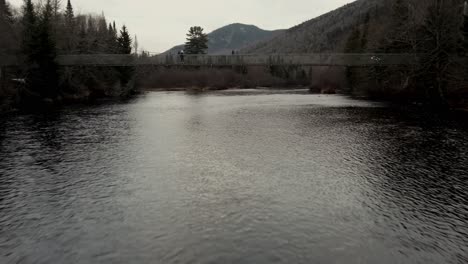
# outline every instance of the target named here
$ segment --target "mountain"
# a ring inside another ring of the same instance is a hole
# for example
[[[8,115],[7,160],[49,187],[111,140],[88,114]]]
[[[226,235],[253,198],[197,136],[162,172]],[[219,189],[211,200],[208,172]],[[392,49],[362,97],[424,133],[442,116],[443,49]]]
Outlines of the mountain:
[[[209,40],[207,53],[212,55],[231,54],[232,50],[238,51],[239,50],[250,45],[263,41],[267,41],[283,32],[285,30],[278,30],[270,31],[261,29],[256,26],[236,23],[218,29],[208,34]],[[179,45],[165,52],[166,53],[176,53],[179,51],[184,49],[184,45]]]
[[[269,40],[254,44],[242,50],[242,52],[247,53],[306,53],[323,52],[342,51],[350,34],[355,27],[365,19],[366,15],[371,14],[372,17],[385,16],[385,10],[382,10],[384,6],[388,6],[389,0],[358,0],[316,18],[312,19],[285,31],[281,34]]]

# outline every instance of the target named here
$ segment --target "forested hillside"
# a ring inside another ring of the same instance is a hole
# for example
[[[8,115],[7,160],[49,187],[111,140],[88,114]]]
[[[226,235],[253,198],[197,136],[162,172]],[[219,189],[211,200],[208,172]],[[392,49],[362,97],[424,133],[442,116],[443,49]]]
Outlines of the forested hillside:
[[[117,68],[57,67],[55,60],[56,56],[62,54],[91,54],[95,53],[128,54],[132,53],[132,40],[129,32],[125,26],[118,29],[115,23],[107,21],[103,14],[99,16],[82,14],[75,14],[71,1],[66,1],[66,6],[62,6],[60,0],[50,0],[38,2],[25,0],[20,9],[14,11],[6,1],[0,0],[0,52],[4,54],[14,54],[24,58],[22,66],[4,73],[0,89],[0,101],[6,101],[18,107],[27,107],[46,104],[53,105],[69,101],[84,101],[95,98],[114,96],[125,96],[134,91],[131,81],[132,69]],[[15,78],[25,82],[16,82],[6,81]]]
[[[405,98],[405,100],[418,100],[444,106],[448,104],[468,105],[468,73],[466,60],[454,60],[455,57],[461,57],[467,54],[467,17],[463,15],[463,0],[359,0],[331,12],[292,28],[269,41],[261,42],[242,51],[246,53],[313,53],[324,52],[367,53],[402,53],[421,54],[421,64],[409,67],[378,67],[370,69],[347,69],[348,90],[355,94],[380,97]]]
[[[283,33],[269,41],[258,43],[243,50],[246,53],[309,53],[318,52],[337,51],[344,48],[347,37],[356,24],[365,19],[366,14],[373,14],[374,17],[386,14],[382,10],[384,0],[359,0],[328,13],[303,23],[287,30]]]
[[[253,44],[263,41],[267,41],[280,34],[284,31],[282,30],[278,30],[270,31],[261,29],[253,25],[249,25],[236,23],[218,29],[208,34],[208,48],[207,53],[214,55],[231,54],[232,50],[236,51]],[[184,49],[184,45],[179,45],[166,52],[171,53],[176,53],[179,51]]]
[[[0,0],[0,31],[1,35],[0,40],[0,51],[14,50],[17,46],[17,37],[15,33],[14,24],[13,26],[14,18],[13,11],[9,4],[4,1],[6,0]]]

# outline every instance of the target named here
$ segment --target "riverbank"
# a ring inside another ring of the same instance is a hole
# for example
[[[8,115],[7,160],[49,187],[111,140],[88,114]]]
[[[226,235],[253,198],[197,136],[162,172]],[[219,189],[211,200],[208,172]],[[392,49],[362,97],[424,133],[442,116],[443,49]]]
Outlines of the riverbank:
[[[273,69],[266,67],[237,67],[215,68],[197,68],[197,67],[185,69],[171,68],[150,68],[142,67],[137,69],[136,74],[136,81],[138,86],[165,89],[178,89],[181,87],[190,87],[190,89],[200,89],[219,90],[233,88],[280,87],[289,87],[301,85],[307,85],[311,82],[304,75],[303,78],[296,78],[292,73],[288,73],[287,77],[281,75],[281,73],[276,74]]]
[[[84,105],[93,104],[97,102],[116,101],[124,100],[133,96],[141,92],[156,91],[184,91],[190,93],[200,93],[221,91],[225,90],[240,91],[244,89],[249,89],[261,91],[282,91],[299,92],[305,94],[339,94],[348,95],[353,98],[361,100],[378,101],[388,103],[398,107],[408,107],[414,109],[425,109],[431,111],[441,111],[415,98],[395,97],[373,96],[358,94],[350,94],[343,90],[336,84],[331,82],[325,81],[321,85],[309,86],[299,85],[286,87],[276,86],[258,86],[245,88],[243,87],[211,87],[207,86],[203,87],[198,86],[184,87],[151,87],[136,89],[132,89],[132,92],[123,93],[114,91],[122,89],[117,89],[113,88],[114,93],[97,92],[91,92],[88,88],[79,93],[69,94],[63,94],[56,100],[45,100],[40,104],[42,109],[59,109],[71,105]],[[0,98],[0,115],[4,115],[16,112],[20,110],[25,110],[26,107],[22,106],[19,92],[13,93],[13,89],[8,89],[8,97],[4,92]],[[456,103],[451,101],[449,109],[444,109],[444,111],[455,112],[468,112],[468,105],[465,100],[459,100]],[[102,87],[96,90],[103,91],[107,90]],[[462,105],[460,102],[466,102]]]
[[[82,85],[80,89],[75,89],[75,93],[69,92],[62,92],[54,98],[42,98],[37,94],[29,91],[22,85],[20,86],[16,84],[3,88],[0,93],[0,115],[5,115],[17,112],[25,112],[48,111],[63,108],[72,105],[80,105],[93,104],[97,102],[126,100],[142,92],[135,88],[133,81],[130,86],[125,86],[123,87],[117,84],[107,89],[103,84],[92,89],[86,87]]]

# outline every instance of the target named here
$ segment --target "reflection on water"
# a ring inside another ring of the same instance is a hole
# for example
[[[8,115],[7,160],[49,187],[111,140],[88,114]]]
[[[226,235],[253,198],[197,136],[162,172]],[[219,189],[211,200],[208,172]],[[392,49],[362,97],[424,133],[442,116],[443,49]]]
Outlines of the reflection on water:
[[[440,117],[415,112],[391,109],[384,105],[337,96],[310,95],[300,91],[252,91],[239,90],[195,95],[178,92],[153,92],[127,103],[71,108],[54,114],[12,116],[1,119],[0,134],[0,263],[355,263],[468,263],[468,177],[468,129],[462,118]]]

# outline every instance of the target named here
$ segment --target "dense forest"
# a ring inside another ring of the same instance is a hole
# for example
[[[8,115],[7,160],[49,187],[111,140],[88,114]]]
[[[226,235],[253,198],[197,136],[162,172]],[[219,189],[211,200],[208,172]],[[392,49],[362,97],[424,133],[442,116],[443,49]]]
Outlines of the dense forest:
[[[467,19],[462,0],[389,0],[383,2],[383,8],[368,12],[360,19],[348,37],[344,51],[350,53],[400,53],[419,54],[420,64],[412,66],[400,67],[376,67],[372,69],[347,69],[347,75],[351,92],[380,97],[402,98],[406,100],[418,100],[428,104],[442,107],[453,106],[468,106],[468,67],[466,63],[467,47]]]
[[[69,102],[84,101],[105,97],[123,97],[135,92],[132,77],[132,68],[107,67],[93,68],[81,66],[77,67],[58,67],[55,60],[57,55],[76,54],[130,54],[132,50],[132,39],[126,27],[117,30],[115,22],[109,23],[103,14],[98,16],[81,14],[75,14],[71,1],[67,0],[63,9],[61,0],[50,0],[34,3],[30,0],[25,0],[21,9],[15,10],[4,0],[0,0],[0,29],[2,36],[0,43],[0,54],[15,54],[25,59],[21,65],[15,69],[3,70],[3,80],[7,74],[9,79],[16,78],[16,82],[9,82],[3,81],[0,93],[0,104],[18,107],[26,107],[50,105],[58,105]]]
[[[272,40],[256,44],[242,51],[248,53],[322,53],[326,52],[363,53],[401,53],[424,54],[420,65],[413,67],[394,67],[367,69],[352,68],[344,70],[347,81],[346,88],[351,94],[416,101],[444,106],[445,104],[468,106],[468,73],[466,61],[452,59],[466,55],[468,47],[466,7],[464,13],[464,0],[359,0],[321,16],[305,22],[288,30]],[[323,82],[332,81],[337,78],[334,74],[341,71],[332,68],[328,74],[322,68],[324,78],[330,77]]]

